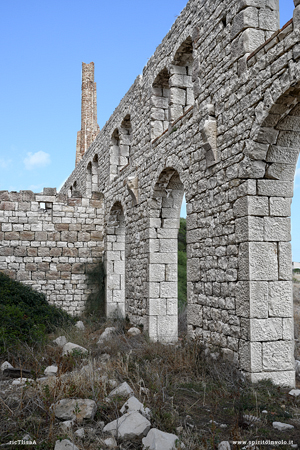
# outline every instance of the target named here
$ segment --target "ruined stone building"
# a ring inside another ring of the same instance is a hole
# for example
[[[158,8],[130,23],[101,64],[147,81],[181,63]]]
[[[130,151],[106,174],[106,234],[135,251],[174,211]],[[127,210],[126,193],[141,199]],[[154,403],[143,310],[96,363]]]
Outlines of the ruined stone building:
[[[77,142],[76,167],[59,193],[47,188],[43,194],[2,192],[0,210],[1,270],[44,292],[50,301],[74,313],[82,312],[87,292],[83,266],[104,258],[106,265],[106,315],[127,315],[133,324],[142,324],[152,340],[177,341],[177,238],[181,202],[185,193],[187,208],[188,307],[187,319],[189,336],[201,339],[206,345],[218,348],[254,381],[270,377],[275,383],[293,386],[295,382],[290,227],[290,210],[293,193],[293,182],[300,145],[300,0],[295,0],[294,18],[279,30],[279,0],[190,0],[172,27],[103,128],[98,132],[95,103],[96,97],[92,65],[83,66],[82,123]]]

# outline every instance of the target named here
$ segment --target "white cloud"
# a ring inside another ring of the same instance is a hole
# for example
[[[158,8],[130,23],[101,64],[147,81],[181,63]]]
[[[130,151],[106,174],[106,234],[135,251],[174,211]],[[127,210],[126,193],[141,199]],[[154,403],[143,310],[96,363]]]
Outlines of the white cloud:
[[[8,167],[12,161],[11,159],[6,160],[1,158],[0,159],[0,167],[4,169]]]
[[[32,170],[32,169],[45,167],[51,163],[50,156],[49,154],[42,151],[39,151],[33,154],[30,152],[28,152],[26,157],[25,157],[23,162],[24,162],[26,170]]]

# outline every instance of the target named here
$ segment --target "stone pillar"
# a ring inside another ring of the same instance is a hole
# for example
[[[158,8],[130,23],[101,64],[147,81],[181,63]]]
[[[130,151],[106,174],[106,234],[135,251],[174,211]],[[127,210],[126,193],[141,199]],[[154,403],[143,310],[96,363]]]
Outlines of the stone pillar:
[[[292,286],[292,269],[290,235],[290,208],[291,198],[279,196],[284,194],[283,189],[276,189],[275,183],[281,183],[274,180],[258,180],[257,196],[246,196],[239,199],[235,202],[236,227],[236,234],[239,245],[239,265],[238,282],[236,294],[236,309],[242,325],[242,331],[240,349],[240,368],[250,375],[252,382],[270,378],[275,384],[295,386],[294,357],[293,307]]]
[[[100,130],[97,121],[97,103],[96,84],[94,81],[94,63],[92,62],[89,64],[82,63],[82,87],[81,110],[81,130],[77,133],[76,156],[76,166],[84,154],[95,139]]]

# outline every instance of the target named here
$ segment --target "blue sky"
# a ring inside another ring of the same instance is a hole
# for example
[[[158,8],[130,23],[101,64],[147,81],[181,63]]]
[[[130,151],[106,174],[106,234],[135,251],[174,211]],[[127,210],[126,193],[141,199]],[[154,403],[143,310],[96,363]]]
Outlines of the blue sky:
[[[2,66],[0,74],[1,98],[0,116],[1,130],[0,153],[0,190],[13,190],[30,189],[38,193],[45,187],[60,187],[74,168],[76,139],[76,134],[80,127],[81,78],[81,63],[94,61],[98,100],[98,124],[102,127],[151,56],[186,4],[186,0],[137,0],[106,2],[99,0],[54,0],[50,2],[31,0],[16,0],[9,2],[1,0],[0,43]],[[292,218],[294,260],[300,261],[300,243],[296,231],[296,222],[300,225],[300,173],[296,179]],[[281,27],[292,17],[294,5],[292,0],[280,0]]]

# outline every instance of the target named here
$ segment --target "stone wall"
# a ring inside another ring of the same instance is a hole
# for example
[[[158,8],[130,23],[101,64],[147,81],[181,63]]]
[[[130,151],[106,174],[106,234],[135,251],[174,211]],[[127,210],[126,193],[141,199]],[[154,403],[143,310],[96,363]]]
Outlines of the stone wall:
[[[51,303],[63,308],[73,314],[78,314],[83,311],[89,288],[87,287],[85,271],[88,267],[102,258],[103,248],[103,197],[96,193],[92,199],[77,198],[67,199],[65,195],[56,194],[56,189],[49,189],[45,188],[42,194],[35,194],[30,191],[22,191],[18,193],[4,191],[0,192],[0,270],[15,279],[31,286],[39,291],[43,292]]]
[[[107,273],[107,315],[128,315],[132,322],[143,325],[151,339],[170,342],[177,340],[177,257],[175,244],[179,226],[180,206],[184,193],[187,203],[188,312],[187,317],[189,335],[201,339],[206,346],[222,353],[255,381],[268,377],[278,384],[294,385],[292,298],[291,290],[290,203],[293,193],[293,179],[299,151],[300,39],[300,5],[295,9],[294,21],[279,31],[279,0],[190,0],[143,70],[62,188],[61,193],[71,198],[77,192],[88,198],[94,190],[104,194],[104,217],[102,222]]]

